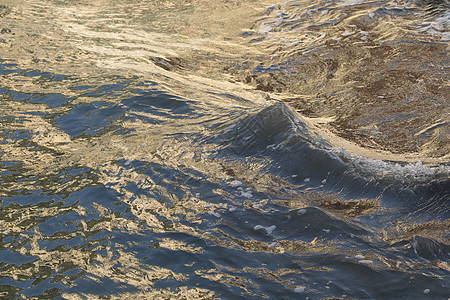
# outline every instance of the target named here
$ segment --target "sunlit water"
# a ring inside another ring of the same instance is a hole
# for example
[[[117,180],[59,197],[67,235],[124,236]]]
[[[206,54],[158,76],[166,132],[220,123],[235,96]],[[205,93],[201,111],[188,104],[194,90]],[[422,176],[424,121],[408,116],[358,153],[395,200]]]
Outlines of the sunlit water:
[[[107,0],[1,0],[0,13],[0,298],[11,299],[342,299],[449,299],[450,260],[449,69],[450,14],[448,1],[333,1]]]

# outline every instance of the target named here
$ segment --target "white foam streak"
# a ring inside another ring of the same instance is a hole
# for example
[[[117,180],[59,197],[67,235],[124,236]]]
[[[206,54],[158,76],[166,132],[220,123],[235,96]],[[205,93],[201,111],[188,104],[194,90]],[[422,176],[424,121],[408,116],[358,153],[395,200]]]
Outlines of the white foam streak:
[[[426,166],[420,161],[412,163],[403,163],[380,160],[381,159],[373,159],[357,155],[350,154],[343,148],[332,148],[331,151],[333,153],[342,160],[352,165],[359,172],[366,175],[371,175],[376,178],[390,179],[392,180],[404,182],[413,182],[427,180],[434,178],[445,178],[450,176],[450,165]]]

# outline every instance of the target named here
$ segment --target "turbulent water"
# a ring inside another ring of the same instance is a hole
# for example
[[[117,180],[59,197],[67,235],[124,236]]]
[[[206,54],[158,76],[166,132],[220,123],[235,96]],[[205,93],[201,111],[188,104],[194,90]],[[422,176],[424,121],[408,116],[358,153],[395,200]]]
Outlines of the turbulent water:
[[[278,0],[0,0],[0,299],[448,299],[450,295],[450,78],[449,74],[450,10],[449,1]]]

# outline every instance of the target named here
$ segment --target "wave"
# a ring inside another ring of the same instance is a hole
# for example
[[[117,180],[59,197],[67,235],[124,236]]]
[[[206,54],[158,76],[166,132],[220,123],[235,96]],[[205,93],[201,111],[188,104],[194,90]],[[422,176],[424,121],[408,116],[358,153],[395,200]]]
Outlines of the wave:
[[[333,147],[333,141],[328,140],[318,133],[305,121],[286,104],[277,101],[277,103],[250,111],[232,124],[222,125],[222,133],[218,135],[222,145],[226,145],[227,149],[235,155],[246,156],[256,156],[266,155],[272,157],[286,174],[294,174],[299,171],[304,178],[316,175],[321,178],[332,173],[342,174],[350,170],[354,173],[368,179],[374,179],[405,184],[427,182],[434,179],[445,180],[450,176],[450,166],[446,163],[428,166],[419,160],[414,162],[400,161],[392,161],[365,157],[359,154],[350,152],[343,147]]]
[[[414,236],[411,241],[412,248],[415,254],[423,258],[430,259],[441,259],[445,260],[450,259],[450,245],[437,241],[433,239],[420,236]]]

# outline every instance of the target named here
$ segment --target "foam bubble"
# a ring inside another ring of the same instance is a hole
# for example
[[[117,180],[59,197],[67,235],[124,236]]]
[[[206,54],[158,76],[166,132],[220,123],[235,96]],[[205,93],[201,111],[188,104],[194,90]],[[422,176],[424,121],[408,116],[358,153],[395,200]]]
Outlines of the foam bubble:
[[[265,34],[271,31],[274,28],[271,26],[265,25],[261,25],[259,29],[259,33],[261,34]]]
[[[252,193],[249,191],[245,192],[243,192],[242,191],[241,196],[248,198],[249,198],[253,197]]]
[[[256,225],[254,228],[254,230],[259,230],[264,229],[268,235],[271,235],[272,233],[276,228],[276,226],[274,225],[268,226],[270,227],[265,227],[261,225]]]
[[[208,214],[211,215],[215,216],[216,218],[220,218],[221,216],[221,214],[214,211],[208,211]]]
[[[355,5],[360,4],[365,2],[365,0],[341,0],[341,5]]]
[[[360,260],[359,263],[367,265],[373,264],[373,261],[371,260]]]
[[[230,183],[231,187],[235,188],[241,186],[242,184],[242,182],[237,180],[234,180]]]
[[[307,213],[306,209],[301,209],[297,211],[297,215],[303,215]]]
[[[350,36],[356,33],[357,32],[352,31],[354,32],[346,32],[342,33],[342,36],[345,37]]]

